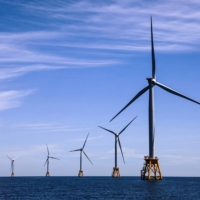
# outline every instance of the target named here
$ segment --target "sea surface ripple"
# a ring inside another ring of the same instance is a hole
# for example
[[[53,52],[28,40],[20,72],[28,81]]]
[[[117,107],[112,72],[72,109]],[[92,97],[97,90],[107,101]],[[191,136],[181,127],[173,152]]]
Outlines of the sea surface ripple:
[[[13,177],[15,178],[8,177],[0,177],[0,199],[35,199],[33,200],[42,199],[78,199],[76,200],[85,199],[149,199],[147,200],[156,199],[200,199],[200,178],[196,178],[192,177],[191,178],[175,177],[166,177],[161,181],[143,181],[138,177],[123,177],[116,179],[109,177],[84,177],[82,178],[74,177]]]

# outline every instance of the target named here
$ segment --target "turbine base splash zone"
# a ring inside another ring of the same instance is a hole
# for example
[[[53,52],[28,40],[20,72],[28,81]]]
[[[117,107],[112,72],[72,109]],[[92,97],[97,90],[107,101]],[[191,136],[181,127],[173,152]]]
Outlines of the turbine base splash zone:
[[[144,165],[141,171],[141,180],[162,180],[162,174],[160,168],[159,161],[158,163],[158,159],[156,156],[154,159],[147,157],[149,156],[144,156]]]
[[[48,172],[46,172],[46,177],[50,177],[50,173]]]
[[[117,168],[113,167],[112,177],[115,178],[120,178],[120,172],[119,168]]]
[[[11,177],[14,177],[14,173],[13,174],[12,172]]]
[[[78,177],[83,177],[84,175],[82,170],[80,170],[78,174]]]

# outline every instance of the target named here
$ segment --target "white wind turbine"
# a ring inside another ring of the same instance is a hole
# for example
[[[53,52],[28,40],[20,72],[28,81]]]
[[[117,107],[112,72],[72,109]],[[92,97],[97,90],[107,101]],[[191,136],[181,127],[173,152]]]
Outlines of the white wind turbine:
[[[48,153],[46,161],[44,165],[44,167],[47,163],[47,168],[46,177],[50,176],[49,169],[49,158],[60,160],[60,159],[50,156],[48,146],[46,143],[47,149],[47,153]]]
[[[12,159],[7,155],[6,155],[11,161],[11,166],[10,170],[12,171],[11,176],[12,177],[14,177],[14,161],[19,157],[17,157],[13,159]]]

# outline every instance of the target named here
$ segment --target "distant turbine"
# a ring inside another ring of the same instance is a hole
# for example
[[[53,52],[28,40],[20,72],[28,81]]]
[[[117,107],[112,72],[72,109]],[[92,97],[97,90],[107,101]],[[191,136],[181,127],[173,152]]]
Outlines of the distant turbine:
[[[83,177],[84,176],[82,168],[82,153],[84,153],[84,155],[85,155],[92,165],[93,165],[93,164],[89,158],[86,154],[83,149],[84,149],[87,139],[89,135],[89,132],[88,134],[82,148],[80,149],[70,151],[70,152],[79,151],[80,151],[80,168],[79,172],[78,177]]]
[[[152,78],[147,78],[148,82],[148,86],[144,88],[138,93],[135,96],[125,107],[110,120],[111,121],[116,117],[123,111],[138,98],[148,90],[149,90],[149,156],[145,156],[145,164],[143,168],[143,170],[141,170],[141,178],[150,180],[151,179],[162,179],[162,175],[160,169],[158,161],[158,158],[154,156],[154,140],[155,132],[154,111],[154,88],[152,88],[156,85],[161,88],[168,92],[178,96],[199,104],[200,104],[200,103],[190,98],[185,96],[166,86],[156,81],[156,66],[154,50],[153,34],[152,19],[151,17],[151,42],[152,62]],[[151,172],[155,174],[152,178],[151,176]],[[146,172],[148,172],[148,177],[145,176]],[[160,176],[156,176],[156,171],[159,175]]]
[[[124,127],[118,134],[112,131],[107,129],[100,126],[99,127],[113,134],[114,134],[115,138],[115,167],[113,167],[112,177],[116,177],[114,178],[120,177],[120,171],[118,167],[117,166],[117,144],[118,142],[121,152],[124,163],[125,163],[124,157],[120,141],[119,137],[122,132],[128,127],[137,116],[130,122],[129,123],[129,124]]]
[[[11,166],[10,171],[12,171],[11,177],[14,177],[14,161],[19,157],[17,157],[13,159],[12,159],[7,155],[6,155],[11,161]]]
[[[44,165],[44,167],[47,163],[47,168],[46,177],[49,177],[50,176],[49,169],[49,158],[60,160],[60,159],[53,157],[50,156],[48,146],[46,143],[47,149],[47,153],[48,153],[46,161]]]

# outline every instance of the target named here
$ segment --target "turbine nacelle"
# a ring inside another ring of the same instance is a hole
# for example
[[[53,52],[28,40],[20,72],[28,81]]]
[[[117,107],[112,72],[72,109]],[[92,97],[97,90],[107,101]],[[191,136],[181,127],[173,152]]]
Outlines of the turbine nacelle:
[[[155,82],[157,81],[153,78],[147,78],[145,79],[149,81],[147,82],[152,81],[150,82]]]

